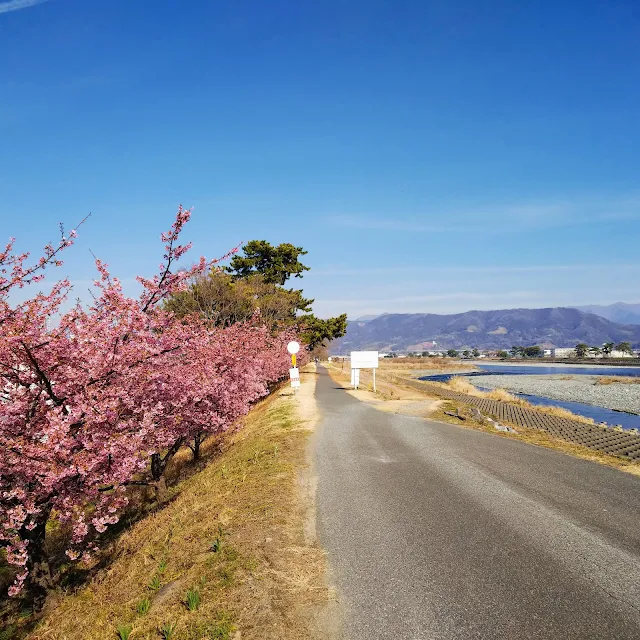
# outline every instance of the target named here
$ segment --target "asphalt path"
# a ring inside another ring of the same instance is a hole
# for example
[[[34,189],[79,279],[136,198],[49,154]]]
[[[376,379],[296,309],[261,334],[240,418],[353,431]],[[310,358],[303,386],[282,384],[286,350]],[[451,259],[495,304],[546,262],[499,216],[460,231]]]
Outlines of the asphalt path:
[[[349,395],[320,368],[316,394],[322,418],[314,444],[318,491],[318,529],[321,542],[328,552],[332,575],[342,604],[344,637],[348,640],[464,639],[640,639],[640,477],[514,440],[446,424],[381,412]]]

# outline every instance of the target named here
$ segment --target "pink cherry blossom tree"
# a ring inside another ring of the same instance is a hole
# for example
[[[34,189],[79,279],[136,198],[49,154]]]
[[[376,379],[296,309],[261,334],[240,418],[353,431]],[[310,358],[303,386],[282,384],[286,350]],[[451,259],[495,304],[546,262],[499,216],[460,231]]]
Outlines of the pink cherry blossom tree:
[[[122,508],[127,502],[128,485],[153,483],[162,499],[165,467],[182,445],[190,445],[196,457],[205,436],[229,429],[272,384],[286,375],[289,364],[284,346],[293,334],[271,336],[256,317],[253,322],[212,330],[196,317],[178,319],[158,304],[217,262],[202,259],[188,270],[175,270],[176,263],[191,247],[179,244],[179,237],[191,214],[180,206],[171,230],[162,235],[166,254],[156,277],[138,279],[144,289],[137,300],[125,295],[118,279],[111,276],[106,265],[96,259],[98,295],[87,309],[77,305],[54,322],[71,286],[66,279],[56,283],[48,294],[39,293],[19,305],[9,304],[10,291],[41,281],[45,268],[60,264],[59,253],[71,245],[76,231],[62,238],[57,246],[49,245],[35,265],[27,266],[28,254],[14,254],[12,239],[0,255],[0,544],[6,548],[8,561],[20,569],[9,593],[16,595],[27,581],[37,605],[41,603],[56,574],[45,551],[46,524],[53,518],[73,526],[69,558],[87,557],[93,546],[88,542],[117,522]]]

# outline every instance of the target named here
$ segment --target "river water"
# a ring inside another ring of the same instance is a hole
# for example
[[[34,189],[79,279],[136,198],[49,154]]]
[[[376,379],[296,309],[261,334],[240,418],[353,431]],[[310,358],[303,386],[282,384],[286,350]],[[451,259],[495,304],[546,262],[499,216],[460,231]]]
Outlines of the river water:
[[[602,366],[592,367],[569,366],[515,365],[484,364],[477,364],[480,370],[466,373],[441,374],[423,377],[419,379],[445,382],[454,376],[473,377],[491,374],[496,375],[585,375],[608,376],[640,377],[640,367],[606,367]],[[510,391],[535,405],[552,406],[557,406],[567,409],[573,413],[594,419],[598,423],[604,422],[610,425],[620,425],[625,429],[640,428],[640,416],[633,414],[578,402],[557,400],[544,397]]]

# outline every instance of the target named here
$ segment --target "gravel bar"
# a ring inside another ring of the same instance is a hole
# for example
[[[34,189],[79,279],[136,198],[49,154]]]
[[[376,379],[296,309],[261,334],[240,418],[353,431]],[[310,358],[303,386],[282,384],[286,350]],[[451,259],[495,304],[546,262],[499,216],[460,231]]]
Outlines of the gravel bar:
[[[594,385],[600,376],[578,375],[570,379],[565,375],[487,375],[474,377],[467,379],[475,386],[493,389],[500,388],[515,392],[565,401],[578,402],[631,413],[640,414],[640,384],[630,384],[618,383],[606,385]]]

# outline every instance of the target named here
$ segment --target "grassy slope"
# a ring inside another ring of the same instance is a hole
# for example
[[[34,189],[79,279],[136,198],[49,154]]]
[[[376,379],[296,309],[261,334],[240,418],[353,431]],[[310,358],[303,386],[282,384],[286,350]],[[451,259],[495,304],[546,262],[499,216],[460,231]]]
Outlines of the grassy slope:
[[[298,414],[297,401],[290,397],[288,389],[257,406],[246,419],[245,428],[227,440],[223,451],[203,470],[180,484],[171,504],[134,525],[119,538],[111,565],[78,593],[64,596],[30,637],[59,640],[117,638],[116,625],[131,625],[131,640],[163,637],[159,630],[166,624],[175,624],[173,640],[211,638],[310,638],[313,613],[328,601],[328,590],[324,582],[325,555],[305,533],[305,519],[309,505],[300,489],[301,474],[306,465],[309,427]],[[202,601],[198,609],[190,612],[184,603],[188,589],[198,589]],[[147,598],[152,605],[144,616],[135,610],[139,603]],[[313,375],[308,374],[302,384],[312,385]]]

